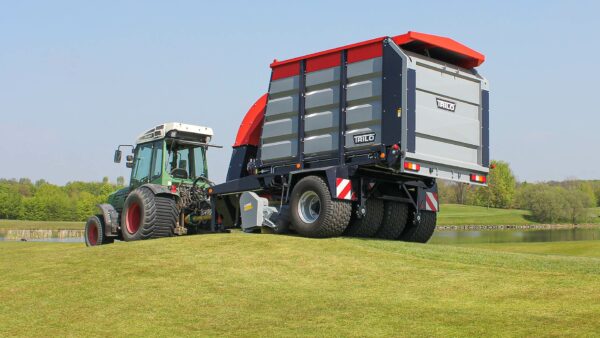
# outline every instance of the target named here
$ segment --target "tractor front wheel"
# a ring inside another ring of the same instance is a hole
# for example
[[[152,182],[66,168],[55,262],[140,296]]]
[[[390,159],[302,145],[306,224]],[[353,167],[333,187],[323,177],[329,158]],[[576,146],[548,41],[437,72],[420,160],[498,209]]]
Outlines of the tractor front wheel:
[[[107,238],[104,232],[104,223],[101,215],[97,215],[89,218],[86,223],[85,228],[85,240],[86,246],[95,246],[105,244],[113,243],[115,239],[111,238]]]

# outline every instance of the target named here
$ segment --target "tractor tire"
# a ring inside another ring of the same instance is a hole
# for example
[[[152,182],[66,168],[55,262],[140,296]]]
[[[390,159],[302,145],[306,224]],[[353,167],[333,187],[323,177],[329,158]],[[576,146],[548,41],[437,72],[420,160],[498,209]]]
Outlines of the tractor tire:
[[[361,218],[357,218],[356,212],[352,213],[352,217],[349,225],[344,233],[345,236],[360,237],[373,237],[377,232],[381,226],[384,215],[384,201],[377,199],[371,198],[366,201],[366,215]]]
[[[155,195],[149,188],[141,187],[131,192],[125,202],[121,217],[121,233],[124,240],[128,241],[141,240],[173,236],[179,213],[177,208],[175,199],[170,196]]]
[[[402,234],[399,239],[403,241],[421,243],[426,243],[432,236],[434,232],[436,227],[437,213],[429,211],[421,211],[421,221],[416,224],[417,225],[413,224],[412,219],[414,215],[410,217],[407,226]]]
[[[408,204],[391,201],[386,201],[384,207],[384,213],[382,225],[376,233],[375,237],[383,239],[393,240],[398,239],[403,232],[407,224],[409,211]]]
[[[109,238],[105,235],[104,230],[104,223],[102,215],[97,215],[89,218],[86,223],[85,228],[85,240],[86,246],[95,246],[105,244],[109,244],[114,242],[114,238]]]
[[[342,235],[350,220],[352,208],[351,202],[332,199],[328,186],[322,178],[317,176],[307,176],[299,181],[293,188],[290,200],[290,210],[292,227],[299,234],[306,237],[321,238],[334,237]]]

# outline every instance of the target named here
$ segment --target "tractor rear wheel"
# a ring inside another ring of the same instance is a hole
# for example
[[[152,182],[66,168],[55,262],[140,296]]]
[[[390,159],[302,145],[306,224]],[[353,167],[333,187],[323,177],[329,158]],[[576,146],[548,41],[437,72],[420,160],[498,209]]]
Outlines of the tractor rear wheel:
[[[114,242],[114,238],[109,238],[105,235],[104,230],[104,223],[101,215],[97,215],[89,218],[86,223],[85,228],[85,240],[86,246],[93,246],[112,243]]]
[[[397,239],[401,235],[405,228],[408,220],[408,204],[391,201],[386,201],[384,207],[384,215],[381,228],[377,232],[375,237],[379,238],[392,240]]]
[[[414,217],[414,213],[409,220],[407,226],[402,234],[399,239],[403,241],[412,242],[422,243],[426,243],[432,236],[434,232],[436,227],[437,213],[429,211],[420,211],[421,217],[420,221],[415,224],[412,220]]]
[[[290,210],[293,229],[302,236],[320,238],[340,236],[346,228],[350,219],[352,207],[351,203],[346,201],[332,199],[327,185],[321,177],[315,176],[307,176],[299,181],[293,188],[290,200]]]
[[[125,241],[130,241],[173,236],[178,216],[178,212],[176,202],[172,196],[166,196],[156,195],[149,189],[145,187],[141,187],[130,193],[125,202],[121,218],[121,230],[122,236]]]
[[[366,214],[361,218],[357,217],[356,213],[353,213],[351,221],[344,234],[344,235],[358,237],[372,237],[376,234],[382,223],[382,220],[384,216],[384,201],[377,199],[371,198],[366,201]]]

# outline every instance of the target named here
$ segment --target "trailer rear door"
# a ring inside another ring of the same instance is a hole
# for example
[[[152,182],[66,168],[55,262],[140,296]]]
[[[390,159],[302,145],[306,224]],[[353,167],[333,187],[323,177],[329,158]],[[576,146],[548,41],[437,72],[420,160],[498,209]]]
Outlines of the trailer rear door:
[[[407,74],[407,87],[406,150],[405,161],[419,163],[418,175],[428,176],[472,183],[471,174],[487,174],[489,162],[488,89],[487,80],[474,71],[465,69],[404,50],[408,57]],[[414,170],[407,169],[405,165],[401,168],[409,173]]]

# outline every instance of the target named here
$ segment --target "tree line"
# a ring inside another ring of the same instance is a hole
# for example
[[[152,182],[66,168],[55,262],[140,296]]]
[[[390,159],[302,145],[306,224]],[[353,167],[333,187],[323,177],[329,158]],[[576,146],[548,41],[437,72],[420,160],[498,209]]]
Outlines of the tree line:
[[[517,181],[508,163],[501,161],[492,161],[487,187],[483,187],[438,180],[440,202],[499,208],[513,208],[530,210],[533,218],[540,222],[554,223],[558,222],[581,223],[589,220],[588,210],[592,207],[600,206],[600,181],[569,180],[558,182],[529,183]],[[53,221],[83,221],[97,212],[95,205],[106,202],[110,193],[124,186],[124,177],[117,177],[117,184],[112,184],[106,176],[102,182],[70,182],[63,186],[59,186],[40,180],[33,182],[28,178],[14,179],[0,179],[0,219],[44,220]]]
[[[98,213],[96,205],[107,201],[108,194],[124,186],[124,177],[119,177],[116,184],[111,184],[106,176],[102,182],[70,182],[63,186],[59,186],[49,183],[44,180],[39,180],[34,183],[29,178],[13,179],[0,179],[0,219],[34,220],[51,221],[84,221],[90,216]]]
[[[590,220],[589,208],[600,206],[600,181],[587,181],[572,179],[559,182],[555,181],[535,183],[517,181],[508,163],[501,161],[492,161],[487,187],[473,186],[465,184],[443,181],[438,181],[440,201],[444,203],[450,203],[508,209],[513,208],[529,210],[534,220],[549,223],[566,222],[574,224],[583,223]]]

